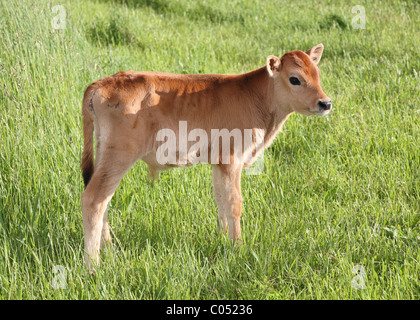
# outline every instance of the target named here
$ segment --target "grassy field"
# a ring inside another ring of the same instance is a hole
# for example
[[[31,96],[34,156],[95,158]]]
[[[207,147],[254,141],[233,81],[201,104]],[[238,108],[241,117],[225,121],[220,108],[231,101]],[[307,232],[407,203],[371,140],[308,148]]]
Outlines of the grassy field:
[[[420,70],[419,1],[317,1],[310,5],[305,1],[189,1],[185,0],[69,1],[1,1],[0,3],[0,299],[420,299],[420,117],[419,74]],[[83,235],[80,197],[83,187],[79,164],[82,148],[81,103],[84,90],[91,82],[122,70],[155,70],[178,73],[242,73],[263,66],[268,55],[280,55],[292,49],[306,50],[321,42],[326,48],[320,64],[323,89],[333,99],[334,109],[329,116],[320,118],[292,115],[270,149],[265,152],[263,174],[243,175],[242,182],[244,203],[242,220],[243,246],[233,247],[227,238],[217,233],[217,208],[213,199],[210,167],[203,165],[164,172],[156,183],[148,181],[146,164],[137,163],[123,179],[110,205],[110,221],[114,234],[114,250],[102,255],[102,264],[95,277],[90,276],[83,262]],[[352,20],[358,14],[351,11],[354,5],[363,5],[366,16],[366,29],[353,29]],[[54,5],[62,5],[65,10],[65,29],[53,29],[61,23]]]

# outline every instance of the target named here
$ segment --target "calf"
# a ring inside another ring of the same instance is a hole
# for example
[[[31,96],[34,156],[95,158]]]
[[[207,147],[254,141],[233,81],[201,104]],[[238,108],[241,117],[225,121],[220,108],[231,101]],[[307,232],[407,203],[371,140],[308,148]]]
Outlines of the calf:
[[[317,66],[323,51],[323,45],[319,44],[306,52],[298,51],[288,52],[280,58],[269,56],[264,67],[244,74],[234,75],[184,75],[155,72],[120,72],[91,84],[85,92],[82,105],[84,144],[81,165],[85,187],[82,197],[82,207],[85,244],[85,262],[93,273],[92,261],[99,264],[99,251],[101,246],[110,241],[107,206],[123,176],[135,162],[141,159],[147,163],[152,177],[157,177],[159,171],[178,166],[185,166],[200,162],[211,163],[213,171],[213,181],[215,200],[217,204],[220,229],[224,232],[228,231],[229,238],[235,241],[241,236],[240,222],[242,203],[240,182],[242,169],[252,164],[264,149],[270,145],[292,111],[307,115],[326,115],[331,109],[331,101],[322,90],[320,84],[320,73]],[[223,130],[228,133],[228,140],[219,144],[220,134]],[[95,131],[96,149],[94,160],[93,135]],[[193,145],[194,139],[190,139],[191,135],[202,139]],[[229,144],[232,137],[240,143]],[[219,134],[214,142],[216,128]],[[250,134],[250,139],[245,139],[246,133]]]

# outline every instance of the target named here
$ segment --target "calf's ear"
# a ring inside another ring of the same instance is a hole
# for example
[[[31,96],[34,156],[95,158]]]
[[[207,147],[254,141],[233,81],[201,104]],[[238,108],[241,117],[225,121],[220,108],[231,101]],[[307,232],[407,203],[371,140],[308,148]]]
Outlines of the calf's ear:
[[[266,64],[267,70],[268,72],[271,77],[274,77],[278,75],[280,69],[280,65],[281,63],[279,58],[272,55],[271,55],[267,57],[267,66]]]
[[[323,44],[318,44],[318,45],[312,48],[305,53],[308,54],[312,61],[316,64],[320,61],[323,51],[324,47]]]

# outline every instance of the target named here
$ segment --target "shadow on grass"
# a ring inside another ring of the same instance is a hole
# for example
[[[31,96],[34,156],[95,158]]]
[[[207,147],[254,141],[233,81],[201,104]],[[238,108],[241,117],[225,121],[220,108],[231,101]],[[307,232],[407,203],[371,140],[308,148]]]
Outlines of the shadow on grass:
[[[87,37],[90,42],[96,45],[112,45],[117,46],[122,45],[133,46],[144,50],[145,46],[133,31],[130,30],[128,26],[123,23],[124,19],[118,15],[114,16],[116,17],[112,17],[108,20],[99,21],[87,29],[86,34]]]
[[[160,0],[103,0],[101,1],[115,5],[121,5],[133,8],[150,8],[157,14],[171,16],[176,16],[193,21],[200,21],[218,24],[227,22],[229,23],[238,22],[242,24],[244,23],[245,19],[240,13],[230,12],[224,12],[214,7],[201,3],[194,3],[194,5],[186,6],[183,4],[170,1]]]

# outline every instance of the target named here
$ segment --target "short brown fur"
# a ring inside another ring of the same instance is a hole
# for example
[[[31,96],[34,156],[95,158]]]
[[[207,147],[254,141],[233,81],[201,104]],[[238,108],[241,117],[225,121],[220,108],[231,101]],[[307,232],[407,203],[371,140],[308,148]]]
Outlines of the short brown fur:
[[[180,121],[187,121],[189,131],[196,128],[203,129],[211,137],[211,129],[239,129],[243,134],[245,129],[260,130],[264,132],[263,147],[252,152],[254,162],[264,148],[269,146],[290,114],[294,111],[309,115],[327,113],[319,109],[319,101],[330,100],[320,88],[318,63],[324,46],[318,45],[305,53],[300,51],[287,52],[281,59],[273,56],[268,56],[266,66],[244,74],[236,75],[184,75],[156,72],[145,72],[123,71],[95,82],[88,87],[84,95],[82,108],[83,122],[84,148],[81,164],[85,186],[82,196],[82,207],[85,238],[85,261],[93,273],[92,261],[99,264],[99,250],[101,246],[110,241],[107,206],[123,176],[137,160],[141,159],[148,164],[151,178],[157,178],[159,170],[164,170],[179,165],[161,164],[156,159],[156,151],[162,143],[155,140],[159,129],[170,129],[177,133]],[[218,215],[221,231],[227,232],[233,241],[240,239],[240,221],[242,205],[240,182],[242,169],[250,164],[232,161],[227,164],[213,164],[213,180],[215,200],[218,206]],[[298,77],[302,83],[298,86],[290,85],[289,77]],[[93,139],[94,132],[96,143],[96,155],[94,160]],[[231,148],[231,159],[235,150]]]

